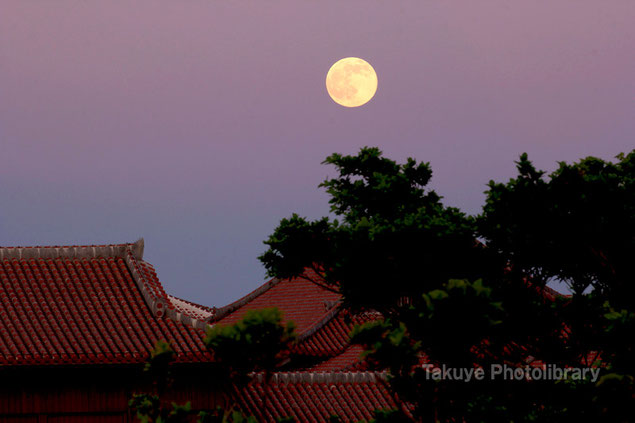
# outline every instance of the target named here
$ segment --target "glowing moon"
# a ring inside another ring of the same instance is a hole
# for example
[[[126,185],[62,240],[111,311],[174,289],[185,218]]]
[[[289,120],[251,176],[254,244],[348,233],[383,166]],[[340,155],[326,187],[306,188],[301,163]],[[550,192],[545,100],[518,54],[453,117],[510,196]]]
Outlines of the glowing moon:
[[[358,107],[368,102],[376,93],[378,82],[377,76],[373,68],[369,63],[362,59],[353,57],[347,57],[336,62],[329,70],[326,77],[326,88],[331,98],[337,103],[346,107]]]

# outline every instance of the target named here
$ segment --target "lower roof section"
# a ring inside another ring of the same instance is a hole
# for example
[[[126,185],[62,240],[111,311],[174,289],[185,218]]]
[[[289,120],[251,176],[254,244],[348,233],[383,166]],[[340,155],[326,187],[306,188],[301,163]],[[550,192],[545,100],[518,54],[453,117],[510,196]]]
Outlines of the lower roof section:
[[[263,375],[258,375],[244,387],[234,387],[233,398],[246,414],[255,416],[259,422],[274,422],[287,417],[292,417],[299,422],[326,422],[334,415],[344,422],[355,422],[372,419],[374,411],[380,409],[394,409],[402,407],[391,393],[383,374],[370,372],[338,372],[332,373],[290,372],[288,373],[273,373],[268,379]]]

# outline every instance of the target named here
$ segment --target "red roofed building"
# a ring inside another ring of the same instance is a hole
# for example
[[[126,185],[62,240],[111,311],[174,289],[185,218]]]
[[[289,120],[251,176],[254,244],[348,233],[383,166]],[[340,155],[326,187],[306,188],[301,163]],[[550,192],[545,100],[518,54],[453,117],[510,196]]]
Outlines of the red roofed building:
[[[305,369],[316,371],[347,371],[360,362],[361,347],[350,345],[349,334],[355,325],[369,320],[375,316],[351,316],[339,307],[340,295],[325,289],[303,278],[284,279],[274,279],[237,301],[215,311],[209,322],[217,324],[232,324],[242,318],[248,310],[276,307],[283,311],[285,320],[293,321],[296,325],[296,330],[299,341],[292,352],[293,358],[290,366],[295,366],[294,370]]]
[[[0,365],[92,364],[123,364],[144,362],[157,340],[165,339],[174,344],[178,361],[191,362],[206,360],[208,353],[202,341],[201,333],[206,323],[165,293],[151,265],[142,260],[143,242],[137,244],[82,247],[0,248]]]
[[[339,306],[339,295],[302,279],[272,280],[244,298],[219,309],[199,305],[166,294],[152,266],[143,260],[143,239],[133,244],[90,246],[0,248],[0,378],[0,422],[134,422],[127,403],[133,392],[142,390],[145,382],[142,368],[157,340],[167,340],[176,351],[174,399],[181,402],[190,401],[195,409],[207,409],[232,401],[263,421],[274,421],[285,414],[296,416],[298,421],[324,421],[331,413],[339,415],[344,422],[368,419],[373,409],[397,406],[381,375],[363,372],[341,373],[359,367],[360,348],[350,346],[348,335],[354,324],[373,317],[350,318]],[[278,373],[267,383],[257,377],[245,388],[230,393],[220,392],[204,369],[210,365],[212,358],[202,340],[209,325],[234,323],[248,310],[278,306],[287,320],[296,322],[299,341],[287,366],[291,373]]]

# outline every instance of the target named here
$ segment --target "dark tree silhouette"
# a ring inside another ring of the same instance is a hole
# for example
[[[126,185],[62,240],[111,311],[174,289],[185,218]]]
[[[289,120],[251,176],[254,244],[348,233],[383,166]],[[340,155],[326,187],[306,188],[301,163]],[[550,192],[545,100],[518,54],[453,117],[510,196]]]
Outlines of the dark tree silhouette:
[[[432,174],[429,164],[409,159],[403,165],[383,157],[378,149],[365,147],[355,156],[330,155],[323,163],[335,166],[339,175],[320,184],[330,196],[331,210],[335,217],[309,221],[295,214],[282,221],[265,243],[269,248],[260,258],[272,277],[303,276],[308,267],[320,275],[314,282],[343,294],[344,305],[354,310],[369,309],[380,311],[386,319],[366,325],[354,331],[354,340],[365,345],[368,364],[391,370],[393,388],[406,400],[413,402],[418,419],[433,421],[578,421],[591,418],[606,421],[628,421],[627,409],[633,406],[633,305],[635,241],[635,152],[619,156],[615,164],[591,157],[574,164],[561,163],[559,169],[547,177],[522,154],[518,164],[518,176],[505,184],[490,182],[483,214],[474,218],[441,203],[441,197],[426,187]],[[589,380],[504,383],[490,380],[475,383],[429,382],[421,365],[423,359],[435,364],[482,367],[501,362],[523,368],[533,357],[559,366],[587,366],[590,352],[600,353],[603,376],[596,384]],[[543,287],[551,278],[567,282],[575,295],[569,297],[558,296]]]

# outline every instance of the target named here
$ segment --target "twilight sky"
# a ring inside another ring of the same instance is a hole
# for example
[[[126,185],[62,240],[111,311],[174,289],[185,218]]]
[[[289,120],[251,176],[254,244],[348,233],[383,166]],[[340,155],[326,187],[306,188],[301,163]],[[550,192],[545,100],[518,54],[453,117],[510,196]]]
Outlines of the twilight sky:
[[[487,180],[506,180],[514,174],[514,160],[525,150],[539,167],[552,171],[558,162],[593,155],[607,159],[635,147],[635,2],[631,0],[564,0],[451,2],[362,0],[319,1],[123,0],[46,1],[2,0],[0,10],[0,246],[117,243],[146,238],[146,259],[154,265],[168,293],[207,305],[225,305],[264,282],[264,269],[256,259],[278,221],[294,212],[314,218],[328,213],[327,196],[316,186],[333,171],[319,163],[331,152],[354,153],[363,145],[379,146],[387,156],[403,161],[408,155],[432,163],[434,188],[451,204],[473,214],[481,209]],[[370,61],[379,76],[379,87],[374,100],[353,110],[336,105],[325,92],[325,74],[334,62],[350,55]]]

